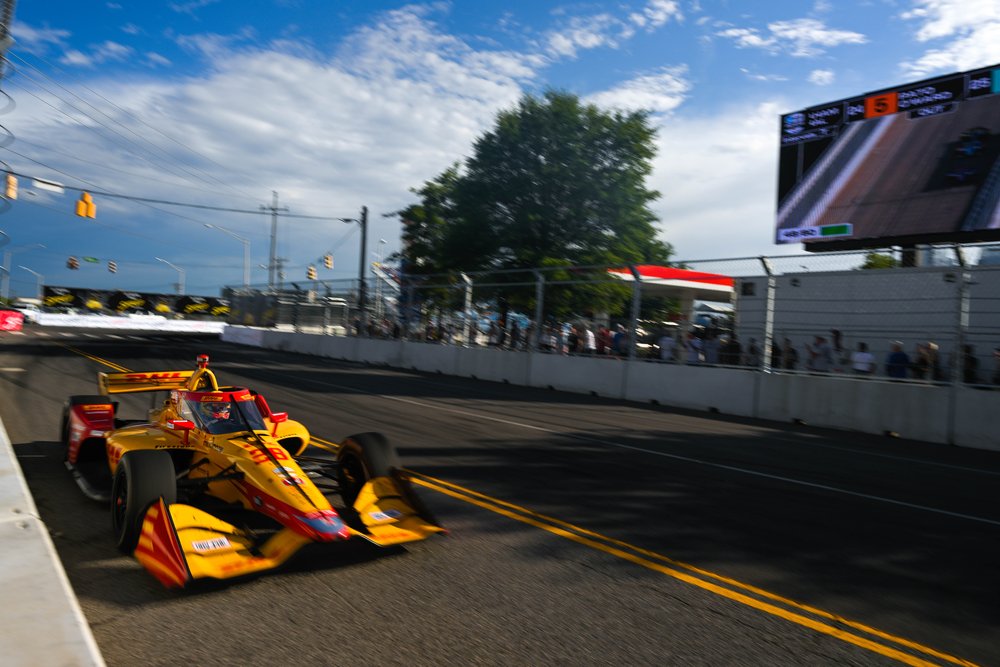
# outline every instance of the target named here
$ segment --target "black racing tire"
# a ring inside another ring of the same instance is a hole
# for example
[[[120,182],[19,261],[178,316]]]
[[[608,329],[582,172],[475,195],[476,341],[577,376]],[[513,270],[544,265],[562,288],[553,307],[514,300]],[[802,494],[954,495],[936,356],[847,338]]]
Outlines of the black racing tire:
[[[149,506],[162,498],[168,505],[176,502],[176,473],[171,457],[166,451],[140,450],[125,453],[119,462],[113,478],[111,504],[112,528],[118,549],[125,553],[132,553],[137,545],[142,527],[142,521]]]
[[[381,433],[369,432],[350,436],[341,443],[337,451],[338,475],[341,496],[345,504],[349,507],[353,505],[365,483],[374,477],[388,476],[401,467],[396,450]]]

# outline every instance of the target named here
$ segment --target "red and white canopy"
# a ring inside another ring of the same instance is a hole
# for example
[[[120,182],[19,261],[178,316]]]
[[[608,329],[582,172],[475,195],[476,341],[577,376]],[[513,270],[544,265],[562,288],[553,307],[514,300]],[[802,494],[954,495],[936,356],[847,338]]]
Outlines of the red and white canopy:
[[[734,286],[734,278],[725,275],[654,265],[637,265],[637,269],[644,289],[649,289],[653,294],[682,299],[693,299],[707,301],[730,301]],[[607,270],[609,274],[624,280],[634,281],[633,273],[626,267]]]

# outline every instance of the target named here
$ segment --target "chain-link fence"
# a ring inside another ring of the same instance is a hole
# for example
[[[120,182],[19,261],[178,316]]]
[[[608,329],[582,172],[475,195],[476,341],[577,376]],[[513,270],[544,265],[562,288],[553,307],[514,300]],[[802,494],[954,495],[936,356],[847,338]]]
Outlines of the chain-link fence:
[[[304,281],[284,290],[230,290],[233,323],[338,335],[351,335],[568,355],[589,355],[667,363],[749,367],[775,373],[839,373],[913,381],[1000,384],[1000,294],[1000,264],[992,247],[921,249],[918,259],[891,251],[815,254],[674,262],[671,266],[569,266],[408,276],[377,265],[364,287],[365,308],[359,308],[359,281]]]

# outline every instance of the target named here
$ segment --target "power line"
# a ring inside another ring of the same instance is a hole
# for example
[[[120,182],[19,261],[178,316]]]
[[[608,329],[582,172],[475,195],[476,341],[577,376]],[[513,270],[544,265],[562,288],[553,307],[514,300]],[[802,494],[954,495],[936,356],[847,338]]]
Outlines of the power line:
[[[40,69],[17,54],[11,54],[18,60],[67,93],[118,125],[170,160],[171,156],[165,150],[153,143],[84,98],[53,79]],[[166,134],[92,89],[81,83],[81,87],[104,101],[122,113],[144,126],[154,131],[193,154],[219,167],[226,168],[206,156]],[[232,190],[238,194],[249,199],[256,199],[242,192],[231,185],[202,170],[192,167],[196,173],[181,164],[179,168],[189,175],[200,180],[210,180]],[[43,58],[35,56],[50,68],[65,74],[66,73],[50,64]],[[41,88],[58,99],[62,99],[50,90],[46,89],[36,80],[32,79]],[[98,122],[94,117],[80,110],[87,117]]]

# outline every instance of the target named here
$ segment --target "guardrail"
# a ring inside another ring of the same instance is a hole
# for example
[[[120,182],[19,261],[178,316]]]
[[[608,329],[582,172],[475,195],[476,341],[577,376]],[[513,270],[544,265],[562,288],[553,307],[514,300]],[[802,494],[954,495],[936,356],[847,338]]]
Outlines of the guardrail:
[[[72,665],[101,667],[105,664],[43,522],[31,497],[4,425],[0,420],[0,588],[3,592],[3,604],[0,610],[0,656],[5,667],[34,667],[40,665]]]

